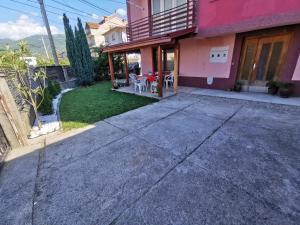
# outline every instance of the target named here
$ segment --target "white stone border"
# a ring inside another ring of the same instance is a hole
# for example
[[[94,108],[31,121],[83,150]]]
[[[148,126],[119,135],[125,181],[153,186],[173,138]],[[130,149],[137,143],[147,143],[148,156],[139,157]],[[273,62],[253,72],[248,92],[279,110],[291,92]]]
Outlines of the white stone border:
[[[73,88],[71,89],[66,89],[64,90],[54,98],[52,102],[53,110],[53,114],[44,116],[40,115],[39,117],[42,124],[42,128],[40,129],[38,128],[37,123],[35,120],[34,126],[33,126],[29,135],[30,140],[31,139],[44,135],[54,132],[59,130],[61,126],[59,110],[60,102],[63,95],[64,94],[72,90],[73,90]]]

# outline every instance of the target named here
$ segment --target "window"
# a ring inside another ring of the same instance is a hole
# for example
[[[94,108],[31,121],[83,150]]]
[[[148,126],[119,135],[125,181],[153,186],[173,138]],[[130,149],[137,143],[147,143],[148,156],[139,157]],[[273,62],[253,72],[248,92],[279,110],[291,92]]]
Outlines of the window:
[[[112,41],[115,41],[115,32],[113,32],[111,37]]]
[[[160,12],[161,10],[161,4],[160,0],[152,0],[152,13],[155,14]]]
[[[183,4],[187,2],[187,0],[152,0],[152,14],[154,14],[170,9]]]

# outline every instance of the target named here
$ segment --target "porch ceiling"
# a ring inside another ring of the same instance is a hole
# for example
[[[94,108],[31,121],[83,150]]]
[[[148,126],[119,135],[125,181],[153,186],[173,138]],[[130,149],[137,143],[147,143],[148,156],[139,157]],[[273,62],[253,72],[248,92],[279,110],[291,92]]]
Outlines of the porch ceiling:
[[[170,44],[172,42],[172,38],[170,37],[159,37],[157,38],[149,38],[141,40],[132,41],[127,43],[124,43],[106,47],[103,50],[103,52],[112,52],[110,53],[117,52],[123,52],[130,51],[138,49],[142,47],[154,45]]]

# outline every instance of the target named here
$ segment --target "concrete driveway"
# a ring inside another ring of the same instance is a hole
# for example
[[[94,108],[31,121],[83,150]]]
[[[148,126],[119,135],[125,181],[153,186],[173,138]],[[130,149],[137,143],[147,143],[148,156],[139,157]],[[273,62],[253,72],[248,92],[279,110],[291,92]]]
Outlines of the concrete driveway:
[[[264,224],[285,225],[300,224],[300,108],[220,98],[199,96],[186,94],[180,94],[154,104],[125,113],[97,123],[95,127],[63,140],[49,145],[44,148],[10,160],[2,169],[0,180],[0,224],[71,225],[99,224],[110,225],[124,224],[133,225],[162,225],[175,224],[182,225],[207,224],[211,225],[224,224]]]

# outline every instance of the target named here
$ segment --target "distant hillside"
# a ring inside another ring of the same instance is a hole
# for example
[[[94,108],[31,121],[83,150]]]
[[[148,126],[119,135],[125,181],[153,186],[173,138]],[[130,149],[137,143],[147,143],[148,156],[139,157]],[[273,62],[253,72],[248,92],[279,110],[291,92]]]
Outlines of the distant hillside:
[[[46,57],[46,55],[44,47],[42,41],[42,37],[44,38],[45,44],[48,50],[48,54],[52,57],[51,55],[51,51],[49,41],[47,36],[45,35],[35,35],[20,40],[14,41],[15,40],[5,39],[0,39],[0,50],[6,49],[5,48],[6,44],[9,44],[11,48],[15,49],[17,47],[17,43],[22,40],[27,42],[29,47],[31,51],[34,56],[41,56]],[[58,35],[53,35],[54,40],[56,49],[58,53],[65,52],[66,52],[65,43],[65,35],[63,34],[56,34]]]

